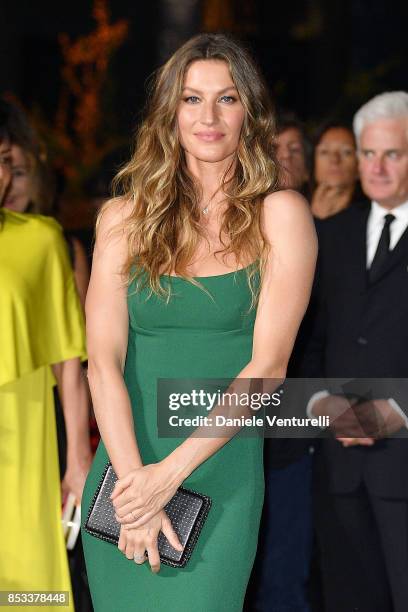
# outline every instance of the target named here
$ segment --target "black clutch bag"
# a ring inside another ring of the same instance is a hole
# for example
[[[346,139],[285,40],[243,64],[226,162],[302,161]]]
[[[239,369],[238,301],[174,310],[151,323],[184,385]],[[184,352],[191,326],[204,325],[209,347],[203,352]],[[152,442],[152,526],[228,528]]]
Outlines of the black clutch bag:
[[[172,547],[161,531],[158,538],[158,548],[161,562],[172,567],[184,567],[190,558],[211,506],[211,498],[194,491],[179,487],[176,493],[164,508],[180,541],[184,548],[181,552]],[[103,540],[117,545],[120,533],[120,525],[115,518],[115,511],[110,497],[117,479],[116,475],[111,464],[107,463],[105,469],[92,501],[84,528],[88,533]]]

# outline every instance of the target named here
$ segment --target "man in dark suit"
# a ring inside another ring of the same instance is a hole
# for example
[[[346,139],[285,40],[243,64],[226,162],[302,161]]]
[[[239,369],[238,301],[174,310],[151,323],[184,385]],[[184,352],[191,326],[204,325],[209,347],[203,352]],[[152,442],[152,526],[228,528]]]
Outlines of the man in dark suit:
[[[320,257],[316,315],[303,366],[304,376],[359,379],[379,379],[408,377],[408,92],[390,92],[375,97],[359,110],[354,119],[362,187],[372,204],[363,207],[353,206],[318,225]],[[308,413],[332,417],[334,434],[323,438],[316,455],[315,488],[315,521],[320,551],[325,608],[326,612],[406,612],[408,608],[408,440],[402,438],[408,421],[404,412],[407,408],[402,390],[389,384],[388,391],[374,393],[373,400],[361,398],[355,410],[350,410],[350,401],[323,388],[310,399]]]

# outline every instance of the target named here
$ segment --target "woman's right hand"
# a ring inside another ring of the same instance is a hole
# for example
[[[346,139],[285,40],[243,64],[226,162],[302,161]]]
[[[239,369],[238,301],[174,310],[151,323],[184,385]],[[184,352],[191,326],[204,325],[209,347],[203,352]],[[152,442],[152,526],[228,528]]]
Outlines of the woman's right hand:
[[[121,525],[118,547],[125,555],[129,560],[133,560],[137,564],[142,564],[148,559],[152,572],[157,573],[160,569],[160,558],[158,548],[158,537],[161,530],[171,545],[177,550],[182,551],[183,547],[171,524],[171,522],[164,510],[161,510],[146,523],[141,527],[128,529]]]

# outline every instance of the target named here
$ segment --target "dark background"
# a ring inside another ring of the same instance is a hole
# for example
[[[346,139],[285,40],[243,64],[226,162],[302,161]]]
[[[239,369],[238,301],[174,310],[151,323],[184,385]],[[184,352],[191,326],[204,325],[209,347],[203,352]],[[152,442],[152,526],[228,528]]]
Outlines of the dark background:
[[[110,108],[104,121],[124,140],[130,136],[144,102],[146,79],[179,45],[192,35],[201,31],[230,31],[249,45],[259,62],[278,106],[292,109],[312,128],[326,118],[350,119],[357,108],[370,97],[385,90],[408,89],[408,38],[406,31],[408,20],[408,3],[394,0],[296,0],[276,2],[269,0],[153,0],[139,2],[132,0],[110,0],[111,23],[126,18],[129,28],[128,37],[112,57],[103,93],[105,105]],[[92,16],[93,0],[74,0],[58,2],[47,0],[1,0],[0,39],[0,93],[10,93],[16,96],[27,110],[39,109],[45,117],[52,118],[57,106],[63,79],[61,74],[62,56],[58,39],[59,33],[66,32],[72,41],[87,34],[96,27]]]
[[[119,112],[124,125],[132,121],[132,116],[143,101],[145,79],[178,45],[191,35],[204,29],[205,24],[231,30],[249,43],[259,61],[273,93],[279,102],[296,110],[303,119],[317,119],[336,110],[352,112],[352,103],[360,103],[368,96],[387,89],[407,89],[408,47],[408,3],[391,0],[296,0],[276,2],[264,0],[241,1],[215,0],[209,2],[192,0],[159,1],[111,0],[112,21],[122,18],[129,20],[130,32],[128,38],[116,55],[111,70]],[[0,68],[1,90],[15,92],[27,106],[37,101],[50,113],[55,105],[59,85],[61,56],[57,37],[59,32],[67,32],[72,38],[89,32],[93,27],[92,0],[71,0],[67,3],[44,0],[1,0]]]

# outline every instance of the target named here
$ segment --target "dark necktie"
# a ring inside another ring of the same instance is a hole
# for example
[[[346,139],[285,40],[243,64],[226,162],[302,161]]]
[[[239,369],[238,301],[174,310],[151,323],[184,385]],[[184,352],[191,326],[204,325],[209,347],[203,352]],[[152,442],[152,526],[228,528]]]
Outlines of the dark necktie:
[[[376,281],[380,275],[387,260],[390,252],[390,225],[395,220],[395,216],[391,214],[387,214],[384,218],[384,225],[382,231],[373,260],[369,269],[369,280],[371,283]]]

